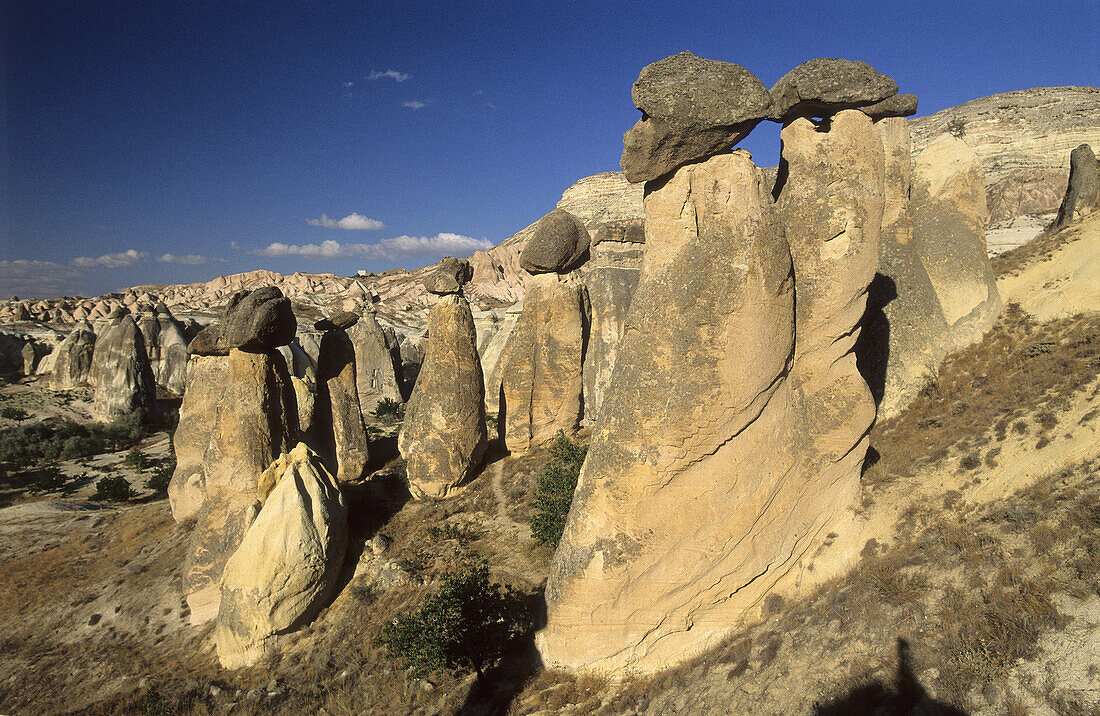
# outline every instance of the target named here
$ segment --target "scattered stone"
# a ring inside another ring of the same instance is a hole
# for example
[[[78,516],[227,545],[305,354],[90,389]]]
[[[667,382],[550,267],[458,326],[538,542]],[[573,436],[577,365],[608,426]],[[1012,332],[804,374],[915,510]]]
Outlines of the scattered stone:
[[[556,272],[565,273],[577,267],[587,255],[590,242],[589,234],[584,225],[578,218],[562,209],[555,209],[536,222],[533,233],[529,239],[520,256],[520,266],[530,273],[536,274]]]
[[[621,164],[626,177],[631,183],[655,179],[681,166],[729,149],[747,135],[758,122],[772,114],[772,100],[764,84],[750,72],[739,65],[698,57],[689,52],[682,52],[644,67],[632,88],[633,102],[644,115],[624,136],[624,148]]]
[[[462,295],[451,294],[442,297],[432,310],[429,319],[430,340],[426,357],[406,409],[404,421],[398,439],[399,450],[406,460],[409,488],[415,498],[445,498],[451,490],[472,478],[480,464],[487,448],[483,374],[476,346],[477,337],[469,304]]]
[[[436,295],[446,295],[460,292],[463,286],[473,278],[473,270],[471,265],[468,261],[456,259],[452,257],[445,257],[439,264],[437,268],[424,279],[423,284],[426,290]]]
[[[371,550],[374,555],[381,555],[390,547],[391,541],[388,537],[382,534],[377,534],[371,539],[370,544]]]
[[[893,79],[880,73],[867,63],[835,58],[818,58],[802,63],[782,77],[770,90],[773,106],[772,120],[783,121],[799,116],[830,116],[843,109],[851,109],[880,102],[898,93],[898,88]]]

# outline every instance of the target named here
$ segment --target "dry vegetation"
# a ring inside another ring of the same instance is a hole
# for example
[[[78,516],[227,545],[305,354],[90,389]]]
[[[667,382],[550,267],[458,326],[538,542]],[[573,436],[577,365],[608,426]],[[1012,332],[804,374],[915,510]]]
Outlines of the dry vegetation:
[[[1029,266],[1049,259],[1060,249],[1066,245],[1082,238],[1091,223],[1100,220],[1100,215],[1084,218],[1057,232],[1052,232],[1048,229],[1031,241],[992,258],[991,261],[996,277],[1017,275]]]

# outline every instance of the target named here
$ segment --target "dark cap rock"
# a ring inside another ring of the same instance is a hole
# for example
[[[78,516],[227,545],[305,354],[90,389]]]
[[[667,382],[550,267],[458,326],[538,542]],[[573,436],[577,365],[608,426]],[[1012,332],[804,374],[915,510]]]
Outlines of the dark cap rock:
[[[877,120],[889,117],[907,117],[916,114],[918,107],[918,99],[916,95],[910,94],[897,94],[879,102],[861,107],[861,111],[870,116],[873,120]]]
[[[472,279],[473,269],[469,262],[451,257],[445,257],[439,264],[437,268],[422,281],[425,289],[434,294],[443,295],[458,293],[464,285]]]
[[[784,121],[797,116],[822,115],[831,115],[843,109],[852,109],[879,102],[897,94],[897,86],[893,79],[879,72],[867,63],[837,58],[817,58],[800,64],[777,81],[770,91],[773,104],[772,119]]]
[[[225,356],[229,354],[230,347],[225,338],[220,324],[215,324],[204,328],[198,332],[188,345],[188,352],[193,355],[208,356]]]
[[[530,273],[535,274],[556,272],[565,273],[583,263],[590,245],[590,237],[582,221],[570,213],[562,209],[555,209],[540,219],[534,226],[533,231],[520,256],[520,266]]]
[[[351,327],[360,319],[360,315],[356,313],[348,311],[341,311],[328,318],[318,321],[313,325],[316,329],[324,331],[338,329],[343,330]]]
[[[682,52],[644,67],[632,88],[633,102],[644,115],[624,136],[624,148],[621,165],[628,181],[638,182],[657,178],[683,165],[727,150],[747,135],[757,123],[772,114],[772,100],[768,90],[756,76],[740,65],[698,57],[689,52]]]
[[[290,343],[295,335],[297,323],[292,311],[291,303],[278,288],[269,286],[246,292],[238,292],[230,300],[222,330],[225,340],[230,347],[249,352],[265,352]]]

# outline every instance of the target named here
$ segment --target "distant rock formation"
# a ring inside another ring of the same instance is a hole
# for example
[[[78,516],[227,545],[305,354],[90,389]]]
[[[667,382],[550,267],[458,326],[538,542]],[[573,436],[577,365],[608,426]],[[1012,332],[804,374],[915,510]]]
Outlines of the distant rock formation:
[[[215,634],[218,656],[223,667],[232,669],[250,666],[274,652],[277,637],[312,619],[336,586],[348,542],[347,515],[341,491],[316,454],[300,442],[293,450],[280,456],[259,478],[257,497],[262,506],[246,529],[239,546],[225,564],[220,587],[220,603]]]
[[[428,350],[407,407],[397,446],[405,459],[409,489],[416,498],[442,498],[472,477],[482,461],[487,445],[483,373],[476,346],[477,339],[469,303],[460,292],[442,295],[430,314]]]
[[[1043,214],[1057,212],[1066,188],[1069,152],[1082,143],[1100,146],[1100,87],[1039,87],[980,98],[910,121],[914,153],[919,152],[939,137],[954,132],[978,155],[985,175],[989,223],[994,224],[1025,214]]]
[[[1092,149],[1088,144],[1082,144],[1070,153],[1070,171],[1068,185],[1052,229],[1056,231],[1066,226],[1074,219],[1088,214],[1100,205],[1100,166]]]
[[[167,307],[154,313],[147,313],[140,316],[137,321],[138,326],[142,333],[149,356],[155,384],[175,396],[182,396],[186,385],[186,372],[188,356],[187,342],[182,325],[168,312]]]
[[[151,406],[155,397],[155,384],[142,333],[131,315],[125,314],[115,320],[96,340],[88,375],[88,380],[94,387],[93,411],[100,420],[110,420],[121,415]]]
[[[361,410],[364,415],[372,414],[381,400],[401,401],[402,363],[399,343],[394,330],[380,326],[374,313],[368,310],[362,316],[358,322],[347,331],[355,352],[357,388]]]
[[[67,390],[88,383],[96,341],[96,336],[90,323],[85,319],[76,324],[72,332],[64,338],[54,351],[41,362],[38,368],[38,375],[43,376],[48,387],[55,390]]]

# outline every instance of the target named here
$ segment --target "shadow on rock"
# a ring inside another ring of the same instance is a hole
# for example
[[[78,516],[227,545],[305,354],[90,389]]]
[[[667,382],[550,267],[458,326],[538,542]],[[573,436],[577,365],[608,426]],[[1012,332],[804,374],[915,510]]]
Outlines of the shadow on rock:
[[[913,674],[908,642],[899,638],[897,643],[898,667],[896,682],[892,688],[877,681],[856,687],[844,696],[824,704],[816,704],[814,711],[815,716],[967,716],[966,712],[946,703],[935,700],[922,687]]]

